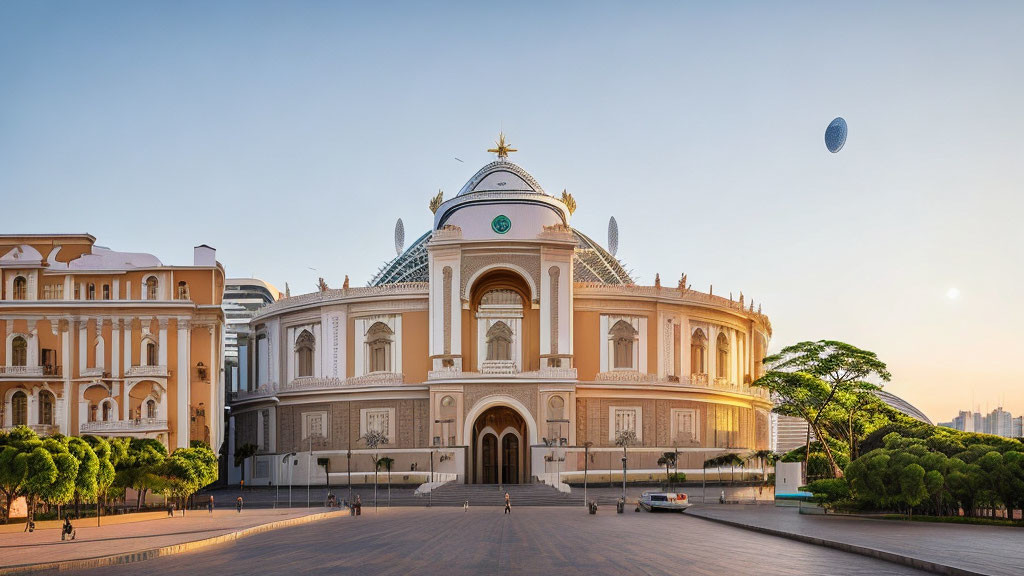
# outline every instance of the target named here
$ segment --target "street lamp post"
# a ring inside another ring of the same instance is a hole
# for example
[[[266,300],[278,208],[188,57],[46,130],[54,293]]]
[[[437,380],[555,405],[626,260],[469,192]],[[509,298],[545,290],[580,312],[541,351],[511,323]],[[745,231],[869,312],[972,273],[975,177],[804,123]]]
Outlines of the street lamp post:
[[[623,474],[622,495],[622,499],[624,503],[626,496],[626,484],[627,462],[627,457],[624,455],[621,459],[622,463]]]
[[[432,507],[432,493],[434,477],[433,464],[433,460],[434,450],[432,447],[429,453],[430,461],[430,489],[428,492],[428,507]]]
[[[309,450],[307,460],[307,508],[311,507],[310,506],[310,491],[311,469],[312,447],[312,442],[313,436],[311,433],[308,438],[309,438]]]
[[[589,462],[589,450],[593,443],[589,441],[584,444],[585,451],[584,490],[584,501],[585,507],[588,503],[587,494],[587,481]]]

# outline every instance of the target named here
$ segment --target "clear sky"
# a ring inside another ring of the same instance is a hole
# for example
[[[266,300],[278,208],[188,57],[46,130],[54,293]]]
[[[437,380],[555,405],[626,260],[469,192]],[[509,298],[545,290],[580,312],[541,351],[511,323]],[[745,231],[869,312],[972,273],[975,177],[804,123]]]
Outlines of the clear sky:
[[[857,2],[827,7],[814,3],[606,3],[78,2],[0,2],[0,232],[88,232],[113,249],[153,252],[166,263],[190,263],[192,245],[210,243],[231,276],[257,276],[297,294],[314,290],[318,275],[337,288],[346,274],[360,286],[393,254],[394,220],[403,218],[410,241],[430,228],[429,198],[441,187],[449,198],[491,156],[485,152],[502,128],[519,151],[512,157],[554,195],[567,188],[579,202],[573,225],[603,242],[609,215],[620,223],[620,256],[641,283],[651,284],[656,272],[671,286],[684,270],[695,288],[752,297],[774,321],[772,348],[807,339],[836,338],[877,352],[894,373],[889,388],[939,421],[972,404],[1024,413],[1024,270],[1024,199],[1024,2]],[[824,149],[823,130],[836,115],[849,121],[849,140],[839,155]]]

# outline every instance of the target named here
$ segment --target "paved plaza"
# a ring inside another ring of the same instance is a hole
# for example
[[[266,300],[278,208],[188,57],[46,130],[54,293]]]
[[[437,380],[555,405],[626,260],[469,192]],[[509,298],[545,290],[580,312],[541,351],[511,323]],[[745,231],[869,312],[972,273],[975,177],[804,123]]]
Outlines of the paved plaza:
[[[678,514],[615,513],[613,508],[603,507],[595,517],[575,508],[518,507],[507,517],[499,508],[485,507],[428,509],[407,507],[365,511],[361,517],[341,515],[299,526],[258,534],[238,541],[190,553],[124,565],[76,572],[85,575],[150,575],[191,573],[246,574],[286,573],[290,575],[311,574],[769,574],[792,575],[829,574],[871,575],[923,573],[887,562],[722,525]]]
[[[179,510],[172,519],[161,513],[148,513],[104,518],[104,525],[97,527],[95,518],[75,521],[76,541],[61,541],[61,530],[55,526],[30,533],[18,531],[6,531],[0,534],[0,573],[7,569],[20,565],[83,559],[136,552],[211,538],[270,523],[297,518],[324,511],[324,509],[280,509],[244,510],[239,514],[232,508],[225,507],[215,511],[212,516],[205,510],[189,510],[183,518]],[[137,516],[139,521],[125,522],[131,516]]]
[[[943,565],[954,569],[997,576],[1018,576],[1024,573],[1024,529],[1012,527],[901,521],[827,515],[799,514],[795,508],[781,508],[759,505],[696,506],[687,513],[758,528],[810,537],[863,547]]]

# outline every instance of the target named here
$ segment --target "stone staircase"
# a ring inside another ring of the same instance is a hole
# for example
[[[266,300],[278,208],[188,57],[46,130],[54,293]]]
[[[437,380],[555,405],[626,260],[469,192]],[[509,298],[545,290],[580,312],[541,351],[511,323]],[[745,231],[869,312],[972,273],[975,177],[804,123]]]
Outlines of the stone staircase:
[[[448,483],[434,490],[430,497],[432,506],[461,506],[468,500],[470,506],[504,506],[504,493],[509,493],[512,506],[583,506],[582,495],[562,493],[550,486],[541,483],[525,484],[513,484],[500,486],[493,484],[462,484]],[[426,501],[427,495],[418,497],[421,502]]]

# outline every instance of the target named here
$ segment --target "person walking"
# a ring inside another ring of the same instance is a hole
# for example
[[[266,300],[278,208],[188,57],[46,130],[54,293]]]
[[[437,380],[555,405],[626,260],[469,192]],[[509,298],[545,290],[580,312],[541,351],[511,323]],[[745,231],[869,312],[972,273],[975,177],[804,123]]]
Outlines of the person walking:
[[[504,514],[510,514],[510,495],[507,491],[504,495],[505,506],[504,510]]]
[[[175,505],[172,501],[168,501],[167,504],[167,513],[168,517],[172,517],[172,519],[174,515]]]
[[[237,512],[240,513],[242,509],[243,505],[243,499],[240,495],[236,500],[236,504]]]
[[[209,498],[208,505],[208,510],[210,515],[214,514],[213,513],[215,501],[214,503],[214,496],[211,494]]]

